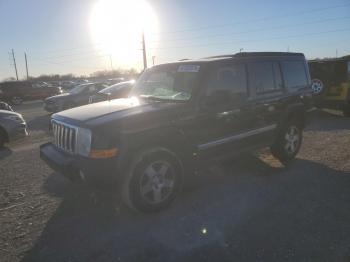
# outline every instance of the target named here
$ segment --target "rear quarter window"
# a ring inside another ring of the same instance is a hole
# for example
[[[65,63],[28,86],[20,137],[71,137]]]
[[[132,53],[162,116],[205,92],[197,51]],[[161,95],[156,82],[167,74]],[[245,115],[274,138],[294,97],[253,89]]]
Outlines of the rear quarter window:
[[[305,63],[301,61],[285,61],[281,63],[282,67],[283,77],[284,77],[285,85],[289,90],[297,90],[297,89],[306,87],[308,84],[308,79],[306,73]]]

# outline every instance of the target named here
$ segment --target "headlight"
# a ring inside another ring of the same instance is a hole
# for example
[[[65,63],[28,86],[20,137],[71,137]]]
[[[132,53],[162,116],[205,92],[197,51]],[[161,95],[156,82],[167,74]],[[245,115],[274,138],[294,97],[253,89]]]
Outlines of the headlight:
[[[83,156],[89,156],[91,148],[91,131],[88,129],[82,128],[78,128],[77,143],[77,153]]]
[[[10,120],[15,121],[20,123],[24,122],[24,120],[22,116],[12,115],[10,115],[4,118]]]

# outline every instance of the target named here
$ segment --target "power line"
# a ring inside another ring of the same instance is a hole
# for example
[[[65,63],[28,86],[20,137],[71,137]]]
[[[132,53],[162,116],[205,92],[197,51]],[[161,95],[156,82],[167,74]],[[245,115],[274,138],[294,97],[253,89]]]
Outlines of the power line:
[[[340,8],[350,6],[350,4],[345,4],[341,5],[337,5],[320,8],[307,10],[304,11],[291,13],[282,15],[257,18],[244,20],[231,23],[211,25],[200,27],[186,29],[171,31],[166,31],[160,32],[154,35],[164,35],[184,32],[197,31],[202,31],[207,29],[237,25],[250,23],[262,21],[266,21],[275,19],[301,15],[318,12],[324,11],[326,10]],[[62,53],[77,50],[86,49],[90,49],[98,47],[104,45],[101,43],[95,43],[97,44],[92,44],[79,46],[70,48],[62,49],[48,50],[46,51],[32,52],[37,54],[40,53]]]
[[[100,53],[99,52],[95,50],[93,51],[88,51],[76,53],[62,55],[56,56],[43,57],[39,56],[35,56],[33,57],[48,59],[56,59],[68,57],[75,56],[80,56],[90,54],[95,54]]]
[[[254,22],[270,20],[287,17],[301,15],[318,12],[326,10],[340,8],[350,6],[349,2],[348,4],[338,5],[325,7],[321,8],[313,9],[297,12],[275,16],[262,17],[260,18],[246,20],[230,23],[221,24],[204,26],[200,27],[184,29],[165,32],[161,32],[158,34],[170,34],[195,31],[200,31],[209,29],[214,28],[223,27],[242,24],[250,23]]]
[[[195,39],[210,38],[218,37],[235,35],[251,33],[264,31],[268,30],[283,29],[293,27],[303,26],[308,25],[322,23],[334,21],[350,19],[349,15],[346,17],[342,17],[325,19],[321,19],[314,21],[305,23],[291,24],[264,28],[260,28],[258,29],[241,31],[228,33],[224,33],[208,35],[202,35],[189,38],[185,37],[186,38],[179,38],[167,39],[160,41],[152,41],[152,43],[157,43],[167,41],[172,41],[170,42],[179,41],[191,41]]]
[[[42,63],[51,64],[53,65],[66,67],[67,65],[64,63],[58,63],[50,61],[48,61],[40,59],[35,58],[34,60]],[[90,67],[80,66],[78,67],[74,67],[76,68],[83,69],[98,70],[103,70],[100,68]]]
[[[274,37],[270,38],[253,40],[233,41],[220,42],[216,43],[209,44],[189,45],[176,46],[168,47],[158,47],[150,48],[148,49],[157,50],[161,50],[182,48],[197,47],[203,47],[210,46],[223,45],[237,43],[257,42],[272,40],[283,39],[294,38],[307,36],[318,35],[326,34],[330,33],[341,32],[350,31],[350,27],[345,29],[341,29],[325,31],[321,32],[311,33],[302,34],[298,35],[288,36]]]

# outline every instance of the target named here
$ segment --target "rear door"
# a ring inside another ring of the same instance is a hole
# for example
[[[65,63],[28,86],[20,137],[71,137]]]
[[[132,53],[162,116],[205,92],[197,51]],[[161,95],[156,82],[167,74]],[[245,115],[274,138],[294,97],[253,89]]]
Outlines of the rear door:
[[[281,71],[281,66],[278,60],[257,60],[255,61],[251,61],[247,63],[248,67],[248,72],[249,86],[252,97],[252,110],[254,113],[255,119],[254,119],[256,131],[256,135],[253,142],[257,144],[269,144],[272,142],[274,131],[284,111],[285,103],[285,89],[284,89]]]

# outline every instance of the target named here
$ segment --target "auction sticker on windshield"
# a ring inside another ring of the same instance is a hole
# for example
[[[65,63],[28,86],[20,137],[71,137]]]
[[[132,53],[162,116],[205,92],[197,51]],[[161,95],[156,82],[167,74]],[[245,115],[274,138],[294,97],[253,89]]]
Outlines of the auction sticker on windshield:
[[[196,73],[199,72],[200,66],[198,65],[180,65],[178,69],[178,72],[192,72]]]

